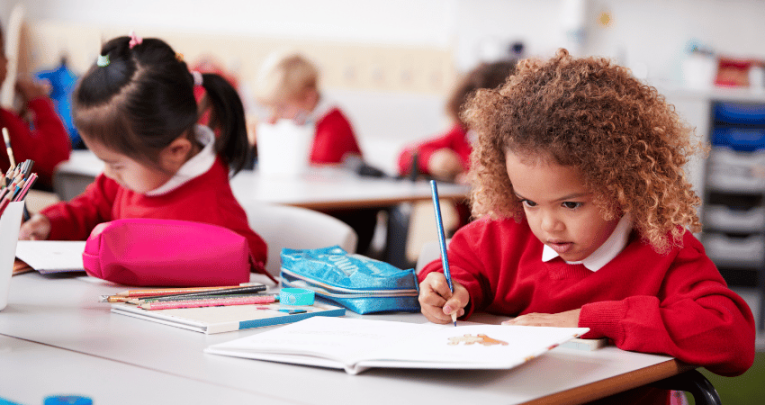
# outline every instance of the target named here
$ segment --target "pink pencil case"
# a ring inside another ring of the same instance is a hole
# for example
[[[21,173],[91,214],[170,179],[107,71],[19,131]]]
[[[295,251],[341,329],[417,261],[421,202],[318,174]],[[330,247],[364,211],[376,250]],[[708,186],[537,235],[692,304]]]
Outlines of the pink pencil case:
[[[83,258],[85,270],[91,276],[118,283],[136,286],[181,286],[179,287],[234,285],[249,281],[252,262],[250,251],[246,238],[226,228],[209,224],[177,220],[147,219],[121,219],[100,224],[94,228],[86,242]]]

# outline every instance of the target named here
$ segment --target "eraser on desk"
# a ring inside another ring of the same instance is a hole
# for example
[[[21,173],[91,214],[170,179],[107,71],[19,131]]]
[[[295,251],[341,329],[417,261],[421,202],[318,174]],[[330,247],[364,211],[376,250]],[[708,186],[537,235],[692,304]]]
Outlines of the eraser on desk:
[[[282,288],[280,291],[279,300],[281,304],[286,305],[300,306],[313,305],[315,296],[315,292],[312,290],[300,288]]]
[[[607,338],[593,339],[587,339],[575,338],[559,345],[559,347],[580,350],[588,351],[592,351],[597,350],[609,344]]]

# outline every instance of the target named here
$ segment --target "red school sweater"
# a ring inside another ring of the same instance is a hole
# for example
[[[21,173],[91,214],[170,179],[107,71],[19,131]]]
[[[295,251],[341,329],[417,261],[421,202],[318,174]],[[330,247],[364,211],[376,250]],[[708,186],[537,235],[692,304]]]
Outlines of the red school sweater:
[[[740,375],[752,365],[754,358],[755,327],[751,311],[743,299],[730,290],[698,240],[689,231],[684,234],[682,247],[674,247],[666,254],[657,254],[634,230],[626,247],[610,262],[594,273],[580,264],[568,264],[559,257],[547,262],[541,261],[543,244],[534,236],[525,220],[518,223],[512,219],[498,220],[482,219],[461,228],[450,242],[448,253],[452,278],[468,290],[470,297],[466,316],[477,310],[505,316],[516,316],[529,313],[556,313],[581,308],[578,326],[591,328],[584,338],[609,337],[620,349],[648,353],[665,354],[725,376]],[[442,271],[440,259],[428,264],[419,275],[420,281],[432,271]]]
[[[46,188],[52,186],[52,176],[55,166],[61,162],[69,159],[71,148],[71,143],[65,127],[56,113],[51,100],[43,96],[29,101],[27,107],[33,114],[33,130],[14,112],[4,109],[0,109],[0,126],[7,128],[16,163],[20,164],[29,158],[35,162],[32,171],[38,174],[38,184]],[[10,163],[3,144],[3,151],[0,155],[0,169],[4,173],[8,170]]]
[[[82,194],[68,202],[58,203],[41,211],[51,222],[50,240],[86,240],[94,227],[100,223],[118,219],[137,218],[149,218],[183,220],[212,224],[227,228],[245,237],[248,241],[251,253],[259,271],[265,273],[265,265],[267,258],[267,248],[264,240],[249,227],[245,211],[234,197],[230,186],[227,167],[218,157],[212,167],[205,173],[162,195],[150,196],[134,192],[121,186],[101,173],[86,189]]]
[[[310,162],[314,164],[341,163],[346,154],[355,154],[361,156],[362,153],[350,123],[338,108],[332,108],[316,122],[316,126],[315,135],[310,156]]]
[[[430,174],[428,166],[428,163],[433,153],[440,149],[446,148],[454,151],[459,157],[463,167],[467,171],[469,168],[469,157],[472,150],[472,146],[468,140],[467,131],[460,123],[456,123],[446,134],[438,137],[418,144],[407,146],[400,154],[398,160],[399,174],[404,175],[410,174],[412,158],[416,151],[418,154],[418,162],[417,164],[419,173]]]

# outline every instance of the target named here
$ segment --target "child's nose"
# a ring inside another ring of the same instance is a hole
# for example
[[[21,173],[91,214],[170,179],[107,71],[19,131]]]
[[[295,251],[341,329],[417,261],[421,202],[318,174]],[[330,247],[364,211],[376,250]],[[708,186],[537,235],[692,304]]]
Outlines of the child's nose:
[[[541,228],[546,232],[551,232],[558,231],[562,229],[562,223],[557,216],[551,213],[542,213]]]

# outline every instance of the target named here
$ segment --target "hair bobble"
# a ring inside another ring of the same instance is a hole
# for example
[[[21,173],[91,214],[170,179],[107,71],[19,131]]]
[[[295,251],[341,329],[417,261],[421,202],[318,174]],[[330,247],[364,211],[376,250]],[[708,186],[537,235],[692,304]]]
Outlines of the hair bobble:
[[[196,86],[201,86],[203,83],[203,74],[198,71],[195,70],[190,72],[193,78],[194,84]]]
[[[110,59],[108,54],[106,55],[99,55],[96,64],[99,67],[105,67],[109,65],[110,63]]]
[[[142,38],[137,36],[133,30],[129,34],[130,40],[129,45],[129,49],[133,49],[136,45],[138,45],[142,44]]]

